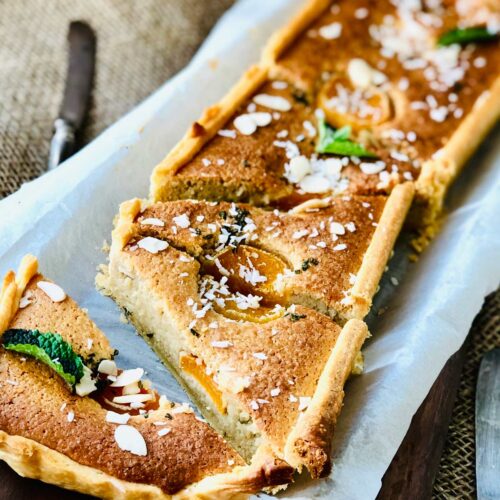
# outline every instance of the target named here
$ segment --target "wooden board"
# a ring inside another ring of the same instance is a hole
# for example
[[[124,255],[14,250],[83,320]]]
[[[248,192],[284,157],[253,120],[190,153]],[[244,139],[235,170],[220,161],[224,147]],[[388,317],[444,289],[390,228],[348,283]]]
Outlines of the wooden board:
[[[381,489],[376,500],[426,500],[431,498],[434,480],[438,469],[460,380],[468,342],[466,341],[459,351],[453,355],[444,367],[428,395],[413,418],[409,429],[400,447],[383,479]]]

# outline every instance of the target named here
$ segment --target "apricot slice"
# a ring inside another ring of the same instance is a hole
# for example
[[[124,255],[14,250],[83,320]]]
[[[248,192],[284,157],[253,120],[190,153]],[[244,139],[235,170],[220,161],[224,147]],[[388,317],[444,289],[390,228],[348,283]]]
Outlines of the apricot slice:
[[[226,406],[221,393],[213,379],[206,372],[205,364],[195,356],[189,354],[181,353],[180,358],[180,366],[183,371],[194,378],[203,388],[209,396],[220,413],[225,414],[226,412]]]
[[[206,262],[205,271],[220,280],[225,275],[231,295],[224,297],[224,306],[214,305],[216,311],[232,319],[263,323],[279,317],[284,313],[277,305],[285,304],[286,299],[277,286],[279,275],[283,275],[287,267],[283,260],[269,252],[246,245],[240,245],[236,248],[228,248],[219,253],[214,261]],[[259,298],[252,305],[252,300],[245,300],[251,296]],[[259,304],[256,308],[254,304]]]
[[[318,105],[324,111],[326,120],[329,125],[335,128],[350,126],[355,132],[372,127],[388,121],[392,115],[392,105],[388,94],[372,85],[366,88],[355,88],[351,82],[346,78],[338,76],[331,79],[323,86],[318,96]]]

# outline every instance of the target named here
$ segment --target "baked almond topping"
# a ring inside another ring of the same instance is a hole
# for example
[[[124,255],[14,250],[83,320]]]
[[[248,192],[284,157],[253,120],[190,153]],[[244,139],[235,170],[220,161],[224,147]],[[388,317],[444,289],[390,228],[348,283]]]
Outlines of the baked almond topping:
[[[145,237],[137,242],[137,246],[149,252],[149,253],[156,254],[164,250],[169,246],[168,242],[152,237]]]
[[[63,289],[59,286],[54,283],[45,281],[37,281],[37,287],[43,291],[52,301],[57,303],[66,300],[66,295]]]
[[[147,456],[147,445],[142,435],[136,428],[129,425],[118,425],[115,430],[114,435],[115,440],[119,448],[124,451],[127,451],[135,455],[142,456]]]

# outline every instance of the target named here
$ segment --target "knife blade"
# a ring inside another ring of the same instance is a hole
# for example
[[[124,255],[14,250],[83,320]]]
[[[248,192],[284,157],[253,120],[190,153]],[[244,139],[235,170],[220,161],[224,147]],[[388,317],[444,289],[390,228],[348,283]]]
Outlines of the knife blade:
[[[476,471],[477,493],[479,500],[491,500],[500,498],[500,348],[488,352],[483,358],[480,367],[476,391]]]
[[[63,100],[58,117],[54,123],[54,134],[51,141],[48,165],[48,169],[53,169],[72,154],[76,146],[75,137],[84,122],[89,106],[95,70],[96,38],[92,28],[86,23],[79,21],[71,22],[68,33],[69,54],[67,74]]]

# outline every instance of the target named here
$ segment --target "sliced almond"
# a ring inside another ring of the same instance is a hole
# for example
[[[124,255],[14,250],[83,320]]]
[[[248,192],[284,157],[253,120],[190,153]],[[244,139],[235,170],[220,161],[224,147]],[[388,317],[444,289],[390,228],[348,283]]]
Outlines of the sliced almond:
[[[115,440],[120,449],[139,456],[147,456],[147,448],[146,443],[142,435],[136,428],[129,425],[120,425],[115,429],[114,436]]]
[[[66,299],[66,295],[63,289],[59,286],[54,283],[45,281],[39,281],[36,286],[43,291],[53,302],[58,303],[63,301]]]

